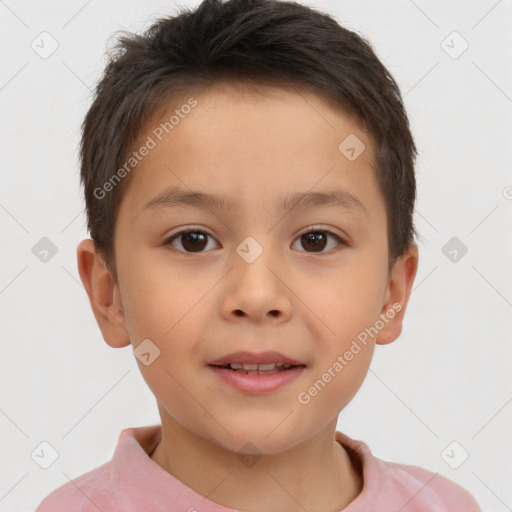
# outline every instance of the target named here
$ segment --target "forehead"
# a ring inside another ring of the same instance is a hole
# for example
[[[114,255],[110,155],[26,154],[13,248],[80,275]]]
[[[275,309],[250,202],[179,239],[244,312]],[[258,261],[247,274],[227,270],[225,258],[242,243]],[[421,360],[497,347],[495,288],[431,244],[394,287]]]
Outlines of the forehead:
[[[200,92],[174,101],[152,118],[141,132],[135,148],[141,147],[150,137],[155,145],[133,170],[132,182],[123,200],[134,219],[146,210],[157,210],[148,205],[162,204],[181,190],[181,195],[208,194],[218,197],[217,205],[224,203],[231,208],[259,207],[268,210],[268,201],[275,202],[276,207],[290,206],[299,194],[310,193],[309,202],[321,201],[320,193],[334,190],[347,203],[360,203],[359,209],[363,212],[379,202],[373,167],[373,147],[369,137],[354,120],[320,96],[302,89],[265,86],[240,87],[229,84],[220,84]],[[347,158],[347,140],[360,154],[354,159]],[[169,121],[174,113],[180,114],[177,124],[170,128]],[[193,109],[179,107],[190,103],[191,97],[196,104]],[[161,130],[167,121],[168,131]]]

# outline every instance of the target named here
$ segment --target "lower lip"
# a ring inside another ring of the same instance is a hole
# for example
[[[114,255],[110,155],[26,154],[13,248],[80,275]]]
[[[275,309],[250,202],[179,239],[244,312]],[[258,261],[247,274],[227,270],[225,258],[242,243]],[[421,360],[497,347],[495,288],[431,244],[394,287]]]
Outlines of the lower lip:
[[[306,367],[299,366],[271,374],[244,374],[231,370],[209,365],[208,367],[218,375],[224,382],[241,391],[250,394],[263,394],[270,393],[280,388],[298,377]]]

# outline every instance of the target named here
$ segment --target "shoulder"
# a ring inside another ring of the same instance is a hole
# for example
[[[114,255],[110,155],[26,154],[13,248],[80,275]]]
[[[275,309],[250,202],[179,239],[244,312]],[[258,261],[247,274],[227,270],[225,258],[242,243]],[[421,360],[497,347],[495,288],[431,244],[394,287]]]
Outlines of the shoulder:
[[[391,486],[402,492],[406,497],[410,497],[410,510],[414,509],[421,504],[422,511],[451,512],[481,512],[479,505],[471,494],[465,489],[456,483],[441,475],[416,466],[383,461],[379,461],[383,467],[383,471]]]
[[[403,512],[466,512],[481,512],[479,505],[470,493],[459,485],[441,475],[416,466],[387,461],[375,457],[368,446],[362,441],[354,440],[341,433],[336,431],[336,437],[350,453],[354,464],[358,466],[363,478],[363,487],[361,493],[347,509],[347,512],[359,512],[363,510],[372,509],[378,504],[382,510],[399,510]]]
[[[112,496],[109,490],[111,486],[111,462],[109,462],[68,482],[57,488],[44,498],[37,508],[35,512],[68,512],[72,510],[74,512],[85,512],[103,510],[108,510],[106,507],[113,503]]]
[[[101,510],[105,512],[113,510],[139,510],[143,507],[147,506],[151,498],[146,491],[153,489],[159,490],[163,481],[166,488],[170,476],[151,460],[148,455],[159,440],[161,435],[161,427],[157,425],[140,427],[126,428],[120,433],[112,459],[97,468],[67,482],[50,493],[39,505],[35,512],[85,512]],[[152,503],[158,505],[156,497]],[[169,492],[175,492],[175,485]]]

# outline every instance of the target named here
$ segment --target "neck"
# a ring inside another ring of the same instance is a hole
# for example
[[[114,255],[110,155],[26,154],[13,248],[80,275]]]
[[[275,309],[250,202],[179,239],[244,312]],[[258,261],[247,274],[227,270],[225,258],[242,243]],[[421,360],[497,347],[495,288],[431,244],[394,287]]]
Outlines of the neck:
[[[150,457],[158,465],[199,494],[224,507],[242,510],[277,510],[288,512],[307,509],[328,512],[338,511],[344,508],[358,496],[362,488],[362,476],[353,464],[346,449],[335,440],[335,421],[314,437],[283,453],[267,455],[253,459],[247,459],[243,465],[236,454],[209,440],[196,435],[168,416],[162,424],[162,439]]]

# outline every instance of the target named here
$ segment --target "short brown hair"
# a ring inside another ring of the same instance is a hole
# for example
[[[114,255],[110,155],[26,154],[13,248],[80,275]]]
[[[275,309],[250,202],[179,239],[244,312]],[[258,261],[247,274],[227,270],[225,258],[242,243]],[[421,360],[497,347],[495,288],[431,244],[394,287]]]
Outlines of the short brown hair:
[[[398,256],[403,255],[416,234],[413,223],[413,214],[416,192],[414,165],[416,150],[398,85],[363,37],[339,25],[331,16],[295,2],[278,0],[205,0],[193,10],[184,8],[176,15],[159,19],[142,35],[123,32],[110,55],[103,75],[96,88],[94,100],[83,122],[80,151],[81,169],[89,231],[97,249],[103,256],[107,266],[117,280],[114,249],[115,222],[123,194],[132,179],[130,172],[104,197],[98,199],[98,191],[124,163],[146,122],[169,101],[222,82],[271,85],[305,88],[332,102],[354,118],[370,136],[375,149],[376,177],[386,205],[389,271]]]

